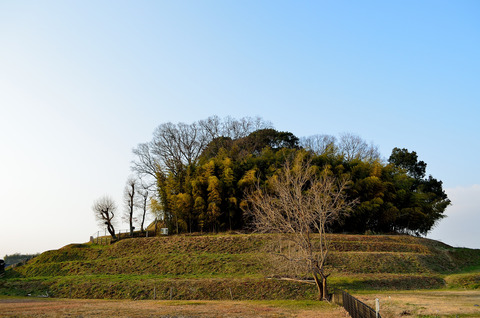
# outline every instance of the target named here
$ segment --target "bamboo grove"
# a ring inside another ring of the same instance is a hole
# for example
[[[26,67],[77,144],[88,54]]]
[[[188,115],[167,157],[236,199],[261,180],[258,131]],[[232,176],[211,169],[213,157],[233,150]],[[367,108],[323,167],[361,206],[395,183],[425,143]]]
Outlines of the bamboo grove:
[[[131,168],[144,179],[148,177],[153,181],[156,195],[152,202],[152,209],[161,211],[170,230],[175,233],[190,232],[212,232],[247,229],[248,223],[244,213],[247,203],[244,194],[258,183],[265,184],[266,180],[277,173],[286,160],[300,154],[309,158],[313,164],[337,177],[348,177],[352,183],[346,191],[349,198],[358,202],[352,211],[329,226],[330,232],[369,233],[394,233],[425,234],[443,217],[443,213],[450,202],[442,187],[442,182],[430,176],[426,177],[426,163],[418,160],[416,152],[395,148],[388,160],[382,160],[376,147],[351,134],[344,134],[339,139],[328,135],[318,135],[300,139],[289,132],[281,132],[274,129],[270,123],[259,118],[221,119],[215,116],[190,124],[162,124],[155,131],[152,141],[138,145],[134,150],[135,158]]]

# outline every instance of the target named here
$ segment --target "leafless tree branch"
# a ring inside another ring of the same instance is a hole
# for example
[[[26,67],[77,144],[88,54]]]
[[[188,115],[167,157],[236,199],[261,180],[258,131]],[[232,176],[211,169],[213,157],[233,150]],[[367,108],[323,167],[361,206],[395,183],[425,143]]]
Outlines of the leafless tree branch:
[[[266,233],[279,233],[288,234],[280,237],[294,242],[296,250],[293,256],[280,252],[282,256],[292,261],[301,261],[307,264],[317,284],[320,299],[329,298],[326,286],[326,280],[328,276],[325,272],[324,266],[328,255],[329,245],[326,234],[326,226],[331,222],[347,211],[353,206],[354,202],[348,201],[344,190],[349,186],[348,178],[336,179],[327,169],[321,170],[312,164],[306,157],[306,153],[299,153],[295,159],[286,161],[280,172],[268,180],[267,187],[263,188],[258,184],[255,188],[247,194],[247,199],[250,204],[248,212],[252,219],[253,225],[258,231]],[[319,244],[314,244],[313,237],[315,233],[319,234]]]

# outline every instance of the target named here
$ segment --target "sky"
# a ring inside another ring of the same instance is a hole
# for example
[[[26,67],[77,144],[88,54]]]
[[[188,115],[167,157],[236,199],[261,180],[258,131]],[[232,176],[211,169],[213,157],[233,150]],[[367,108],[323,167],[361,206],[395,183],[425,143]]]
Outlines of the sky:
[[[0,0],[0,256],[16,253],[36,253],[59,248],[70,243],[82,243],[99,230],[91,208],[94,200],[106,194],[114,198],[121,213],[123,188],[131,173],[132,149],[140,143],[151,141],[154,128],[163,123],[193,122],[213,115],[234,117],[257,116],[272,122],[276,130],[293,132],[298,137],[320,134],[354,133],[378,146],[384,158],[388,158],[394,146],[416,151],[420,160],[427,162],[427,173],[442,181],[452,204],[445,212],[446,216],[428,236],[454,246],[480,248],[480,170],[478,166],[480,155],[480,18],[480,1],[407,0],[397,1],[256,1],[192,1],[48,0],[42,1]]]

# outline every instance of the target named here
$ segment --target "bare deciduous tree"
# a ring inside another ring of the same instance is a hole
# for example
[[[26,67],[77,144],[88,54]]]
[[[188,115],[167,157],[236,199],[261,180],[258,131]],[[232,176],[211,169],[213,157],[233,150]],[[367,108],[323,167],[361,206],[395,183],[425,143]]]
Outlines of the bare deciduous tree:
[[[125,211],[125,217],[128,221],[129,225],[130,236],[133,236],[133,232],[135,228],[133,224],[134,220],[134,210],[136,205],[135,198],[137,187],[137,181],[134,177],[129,177],[126,183],[126,185],[124,191],[124,201],[126,210]]]
[[[313,135],[308,137],[304,137],[300,139],[300,145],[306,149],[310,150],[317,154],[317,155],[321,155],[329,153],[335,154],[337,152],[336,141],[336,137],[330,135],[322,134]]]
[[[373,162],[380,159],[380,153],[377,146],[372,144],[368,145],[366,141],[361,138],[360,136],[349,133],[345,133],[340,136],[339,151],[344,156],[347,161],[352,161],[350,160],[357,159],[364,160]]]
[[[132,150],[137,159],[136,161],[132,161],[132,170],[136,172],[140,176],[147,176],[154,180],[160,172],[160,166],[159,159],[154,156],[149,143],[142,143]]]
[[[326,234],[326,228],[327,224],[337,218],[352,207],[354,202],[348,201],[344,191],[350,183],[346,178],[336,179],[327,169],[320,171],[318,167],[312,165],[304,153],[300,153],[295,159],[286,161],[283,167],[278,174],[268,180],[268,188],[264,189],[258,185],[254,190],[248,193],[247,197],[249,204],[248,212],[252,219],[254,227],[260,232],[271,233],[283,233],[282,239],[292,241],[297,252],[293,256],[289,253],[277,252],[289,261],[306,263],[317,285],[320,300],[328,299],[327,280],[328,275],[324,267],[329,249],[329,244]]]
[[[144,232],[144,224],[146,216],[148,205],[149,190],[149,186],[142,182],[137,190],[137,192],[140,197],[138,201],[138,205],[142,212],[141,216],[140,227],[141,232]]]
[[[273,127],[271,123],[260,118],[245,117],[238,120],[228,117],[222,120],[217,116],[213,116],[206,119],[190,124],[181,123],[175,124],[170,122],[159,125],[154,132],[152,142],[139,144],[133,151],[136,156],[136,160],[132,162],[132,169],[141,177],[147,175],[156,179],[167,172],[173,173],[175,175],[181,171],[185,166],[195,162],[198,159],[202,152],[213,139],[220,137],[229,137],[233,139],[244,137],[256,130]]]
[[[221,119],[217,116],[213,116],[204,120],[198,121],[191,124],[180,123],[174,124],[170,122],[159,125],[154,131],[153,138],[150,142],[139,144],[133,151],[135,159],[132,163],[132,169],[141,180],[148,181],[150,193],[165,186],[165,181],[170,177],[181,177],[185,172],[187,166],[196,163],[203,151],[206,149],[210,142],[219,137],[228,137],[234,139],[245,137],[257,130],[272,127],[271,123],[263,120],[259,117],[245,117],[238,120],[228,117]],[[160,205],[165,204],[161,199],[165,200],[165,198],[157,197],[157,201]]]
[[[312,151],[318,155],[334,155],[343,156],[344,160],[351,161],[356,159],[364,161],[373,162],[380,159],[380,153],[377,146],[372,143],[369,144],[359,136],[351,133],[342,133],[338,141],[336,137],[329,135],[316,135],[300,138],[300,145],[306,149]]]
[[[95,201],[92,207],[96,218],[100,226],[106,226],[108,231],[113,239],[116,240],[117,238],[115,233],[114,224],[114,220],[116,208],[117,208],[114,200],[107,196],[103,196]]]

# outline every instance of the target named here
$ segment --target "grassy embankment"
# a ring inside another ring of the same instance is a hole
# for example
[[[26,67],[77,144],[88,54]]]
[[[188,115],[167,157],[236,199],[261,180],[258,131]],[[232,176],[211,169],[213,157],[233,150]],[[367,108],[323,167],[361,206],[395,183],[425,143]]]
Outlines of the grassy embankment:
[[[127,239],[112,245],[105,246],[86,244],[72,244],[60,249],[43,253],[23,266],[8,270],[5,278],[0,279],[0,295],[39,295],[48,293],[56,297],[79,298],[172,299],[316,299],[316,289],[314,285],[292,281],[279,280],[274,278],[287,277],[301,279],[310,278],[306,269],[294,269],[286,264],[281,264],[281,259],[273,256],[269,251],[276,249],[273,235],[224,235],[179,236]],[[430,240],[405,236],[375,236],[331,235],[332,247],[328,265],[331,275],[329,286],[351,290],[394,289],[398,290],[444,288],[480,288],[480,250],[453,248],[442,243]],[[287,253],[287,246],[282,246]]]

